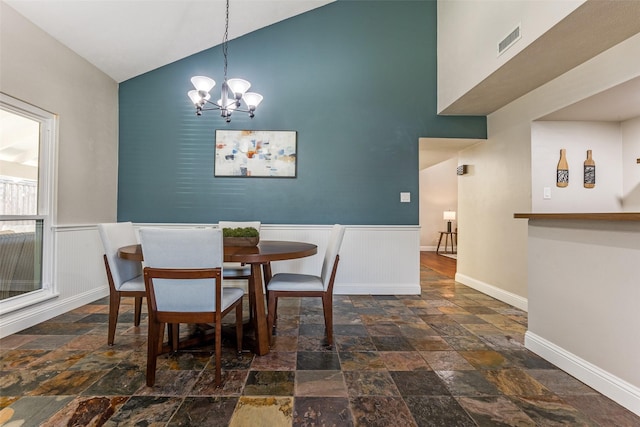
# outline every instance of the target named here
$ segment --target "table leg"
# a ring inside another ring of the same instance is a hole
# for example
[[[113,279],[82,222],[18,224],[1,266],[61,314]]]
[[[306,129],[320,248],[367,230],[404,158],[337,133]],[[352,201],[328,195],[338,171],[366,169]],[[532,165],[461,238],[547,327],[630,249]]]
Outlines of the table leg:
[[[439,249],[443,235],[442,231],[441,233],[440,231],[440,235],[436,251],[436,255],[437,254],[439,253]],[[446,252],[446,248],[445,246],[445,250]]]
[[[271,339],[271,334],[267,327],[267,321],[265,309],[263,286],[262,273],[260,264],[256,263],[252,265],[252,273],[253,279],[252,283],[254,287],[255,301],[256,323],[255,333],[256,337],[256,344],[255,353],[258,355],[264,355],[269,353],[269,347]]]

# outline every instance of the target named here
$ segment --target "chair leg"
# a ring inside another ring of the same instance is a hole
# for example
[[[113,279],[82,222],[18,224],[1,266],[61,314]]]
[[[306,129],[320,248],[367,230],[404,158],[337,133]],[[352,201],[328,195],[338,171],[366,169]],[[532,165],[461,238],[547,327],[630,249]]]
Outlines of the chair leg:
[[[273,322],[274,328],[277,323],[277,313],[278,297],[276,296],[274,300],[274,305],[273,303],[274,308],[273,315]]]
[[[215,330],[215,364],[216,362],[215,371],[215,383],[216,387],[220,386],[221,382],[221,376],[222,342],[222,327],[221,323],[222,319],[219,311],[216,315]]]
[[[254,324],[254,328],[255,326],[255,317],[256,319],[255,310],[255,301],[256,303],[255,294],[255,290],[253,280],[253,278],[249,276],[248,283],[249,308],[249,319],[250,323]]]
[[[178,351],[179,347],[179,324],[168,324],[168,340],[170,344],[171,349],[172,353]]]
[[[114,343],[115,333],[119,310],[120,302],[120,295],[118,291],[110,293],[109,311],[108,328],[108,345],[113,347]]]
[[[164,325],[150,320],[148,327],[148,341],[147,360],[146,383],[149,387],[153,386],[155,382],[155,377],[157,358],[164,334]]]
[[[139,326],[141,321],[142,303],[142,297],[135,297],[134,316],[134,326]]]
[[[275,315],[277,307],[277,299],[276,295],[274,291],[269,291],[267,295],[268,299],[267,310],[268,308],[267,323],[267,332],[270,334],[275,326]]]
[[[242,301],[241,299],[236,308],[236,328],[237,350],[238,354],[242,353],[243,328],[243,310]]]
[[[329,346],[333,346],[333,330],[332,307],[332,293],[325,293],[322,298],[324,315],[326,333],[327,335],[327,341]]]

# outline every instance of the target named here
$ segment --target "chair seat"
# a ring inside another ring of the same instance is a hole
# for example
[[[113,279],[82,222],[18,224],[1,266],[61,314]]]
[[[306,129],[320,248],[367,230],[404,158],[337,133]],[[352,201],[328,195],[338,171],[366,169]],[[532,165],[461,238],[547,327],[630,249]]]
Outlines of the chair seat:
[[[322,279],[317,276],[303,274],[289,273],[278,273],[272,277],[267,286],[268,291],[324,291],[324,285]]]
[[[118,290],[119,291],[140,291],[145,292],[145,287],[143,274],[130,280],[123,282]]]
[[[222,310],[224,311],[228,308],[238,300],[243,298],[244,294],[244,290],[237,288],[233,288],[224,288],[222,298]]]

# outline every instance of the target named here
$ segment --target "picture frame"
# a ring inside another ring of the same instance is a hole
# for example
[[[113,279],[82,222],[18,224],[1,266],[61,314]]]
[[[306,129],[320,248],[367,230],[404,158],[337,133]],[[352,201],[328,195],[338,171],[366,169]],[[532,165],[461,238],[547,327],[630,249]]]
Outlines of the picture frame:
[[[215,150],[214,177],[270,178],[297,178],[297,131],[247,130],[215,130]]]

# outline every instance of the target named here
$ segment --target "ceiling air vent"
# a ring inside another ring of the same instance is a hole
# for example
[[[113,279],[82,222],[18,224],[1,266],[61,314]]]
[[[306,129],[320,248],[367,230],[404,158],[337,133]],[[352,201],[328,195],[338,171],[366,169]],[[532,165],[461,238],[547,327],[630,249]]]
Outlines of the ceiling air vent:
[[[501,41],[498,44],[498,56],[500,55],[519,40],[521,38],[520,25],[519,23],[518,26],[511,32]]]

